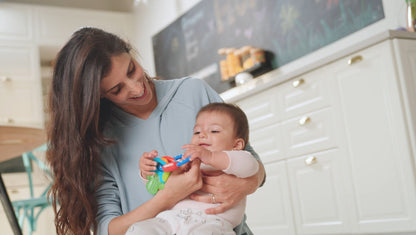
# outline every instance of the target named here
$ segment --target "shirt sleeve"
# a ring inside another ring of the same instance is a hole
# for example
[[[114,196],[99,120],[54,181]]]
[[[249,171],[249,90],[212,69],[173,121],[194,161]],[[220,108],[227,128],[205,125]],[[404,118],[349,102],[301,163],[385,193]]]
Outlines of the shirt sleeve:
[[[228,155],[229,159],[229,164],[228,168],[224,170],[225,173],[234,175],[240,178],[244,178],[249,177],[257,173],[257,172],[259,168],[259,164],[257,160],[247,151],[223,151]]]
[[[102,235],[108,235],[108,226],[111,220],[123,214],[122,212],[119,192],[116,180],[112,175],[109,167],[112,164],[108,164],[104,161],[102,165],[102,175],[100,183],[95,195],[97,202],[98,209],[96,218],[98,226],[97,229],[97,234]],[[106,158],[107,161],[112,158]]]
[[[251,147],[250,143],[247,143],[245,149],[246,151],[250,152],[255,159],[261,163],[262,163],[262,162],[259,156],[254,150],[252,146]],[[264,177],[262,182],[259,187],[263,186],[266,180],[266,172],[264,172]]]

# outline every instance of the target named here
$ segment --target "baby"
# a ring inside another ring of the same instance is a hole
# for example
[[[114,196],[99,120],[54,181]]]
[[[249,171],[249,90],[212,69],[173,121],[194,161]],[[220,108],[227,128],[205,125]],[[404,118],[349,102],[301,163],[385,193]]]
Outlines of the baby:
[[[206,171],[210,171],[221,170],[225,173],[234,175],[241,178],[249,177],[258,172],[259,165],[256,159],[248,152],[243,150],[248,142],[249,131],[247,118],[243,111],[235,105],[224,103],[212,103],[205,106],[198,112],[194,129],[194,133],[190,143],[183,146],[186,150],[182,157],[185,158],[191,155],[191,160],[200,159],[202,163],[200,168]],[[133,224],[128,230],[126,234],[222,234],[235,234],[233,228],[241,223],[245,209],[246,199],[241,200],[237,205],[223,213],[215,215],[203,213],[205,210],[217,205],[215,195],[211,195],[211,203],[205,203],[192,200],[188,198],[177,203],[172,209],[160,213],[154,218]],[[149,153],[144,154],[139,163],[141,175],[145,180],[148,175],[153,175],[156,163],[152,159],[157,156],[157,152],[153,151]]]

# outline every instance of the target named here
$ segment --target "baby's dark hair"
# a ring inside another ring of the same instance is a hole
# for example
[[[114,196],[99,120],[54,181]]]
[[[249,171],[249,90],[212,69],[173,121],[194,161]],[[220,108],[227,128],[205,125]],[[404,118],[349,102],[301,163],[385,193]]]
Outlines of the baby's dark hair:
[[[229,103],[222,103],[219,102],[215,103],[211,103],[202,107],[199,111],[197,115],[197,118],[201,113],[206,112],[218,112],[227,114],[232,120],[234,124],[234,129],[235,137],[237,138],[241,138],[244,140],[244,144],[245,146],[248,142],[249,138],[249,129],[248,120],[244,112],[237,105]]]

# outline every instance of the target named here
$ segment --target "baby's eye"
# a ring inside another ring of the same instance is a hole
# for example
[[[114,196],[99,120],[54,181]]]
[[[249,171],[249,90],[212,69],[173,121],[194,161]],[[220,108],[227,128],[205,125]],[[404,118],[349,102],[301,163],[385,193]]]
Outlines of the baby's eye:
[[[216,130],[212,130],[211,133],[219,133],[221,131]]]
[[[200,131],[196,131],[195,130],[194,135],[196,135],[200,134]]]

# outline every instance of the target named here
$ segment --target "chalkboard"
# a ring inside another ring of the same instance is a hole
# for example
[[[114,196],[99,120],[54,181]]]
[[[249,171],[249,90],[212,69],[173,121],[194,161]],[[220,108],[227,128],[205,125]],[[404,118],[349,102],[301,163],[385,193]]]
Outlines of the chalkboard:
[[[219,62],[224,57],[217,54],[218,49],[226,47],[239,48],[246,45],[262,48],[271,54],[270,60],[272,68],[277,68],[331,43],[384,18],[382,0],[203,0],[191,9],[158,33],[152,37],[156,74],[164,79],[172,79],[192,75],[204,79],[218,92],[222,92],[232,87],[232,84],[222,82],[220,77]]]

